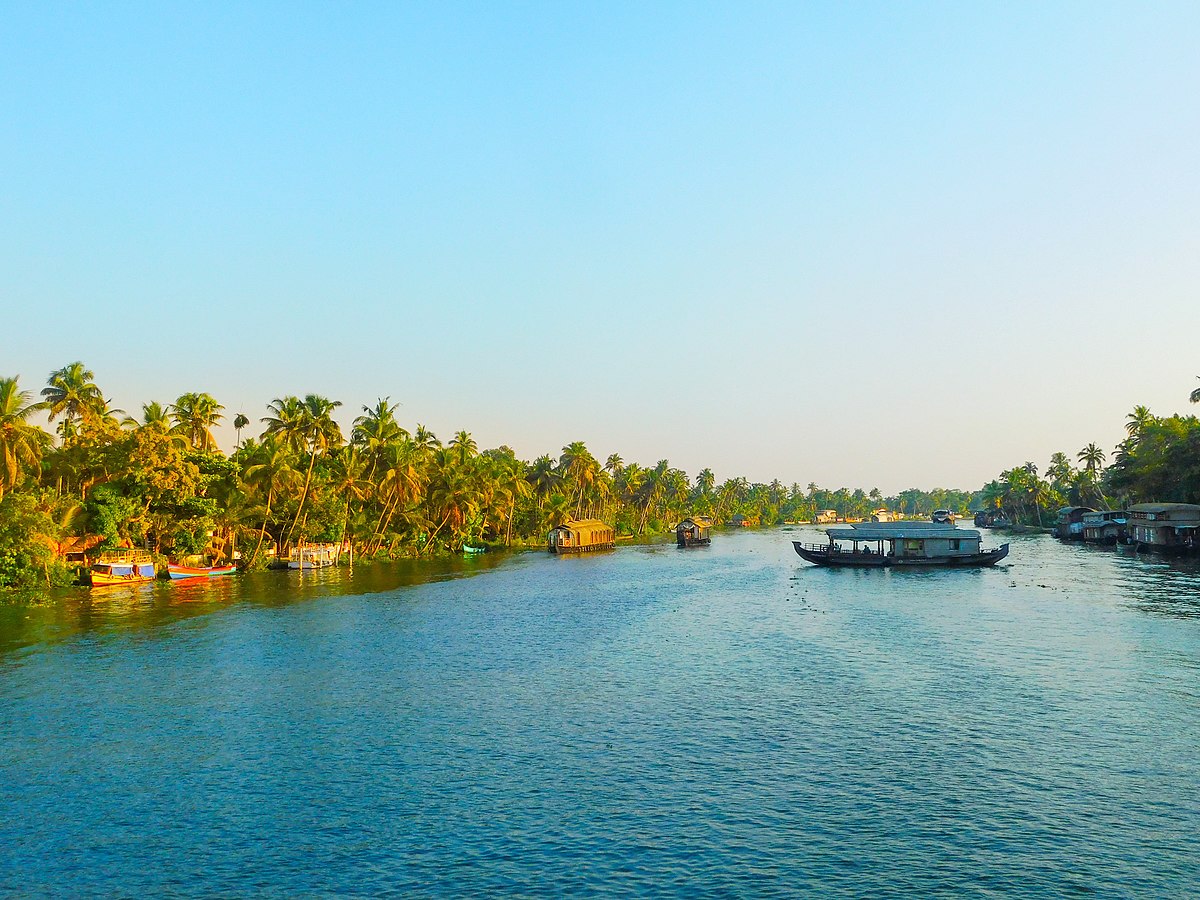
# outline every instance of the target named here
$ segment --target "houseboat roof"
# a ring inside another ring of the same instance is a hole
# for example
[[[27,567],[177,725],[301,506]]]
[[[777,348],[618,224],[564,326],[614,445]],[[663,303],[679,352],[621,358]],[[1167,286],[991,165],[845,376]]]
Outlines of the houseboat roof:
[[[957,539],[980,540],[980,532],[970,529],[962,529],[950,524],[914,521],[909,522],[875,523],[863,523],[844,528],[827,529],[827,533],[833,540],[870,541],[908,539]]]
[[[1127,512],[1139,512],[1156,513],[1174,511],[1193,511],[1200,510],[1200,505],[1194,504],[1169,502],[1167,503],[1148,503],[1136,504],[1129,506]]]
[[[573,520],[565,522],[551,530],[563,529],[572,530],[577,530],[593,528],[611,528],[606,523],[600,520],[592,519],[584,520]]]

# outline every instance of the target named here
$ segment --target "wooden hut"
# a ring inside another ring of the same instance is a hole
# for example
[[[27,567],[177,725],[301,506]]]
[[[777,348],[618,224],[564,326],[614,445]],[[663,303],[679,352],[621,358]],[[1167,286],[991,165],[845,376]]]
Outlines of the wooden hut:
[[[615,548],[615,530],[601,521],[593,519],[568,521],[550,530],[548,537],[548,551],[555,553],[580,553]]]
[[[1127,529],[1130,541],[1140,546],[1166,553],[1180,553],[1193,552],[1200,548],[1200,537],[1197,533],[1200,528],[1200,505],[1181,503],[1147,503],[1132,505],[1127,511]]]
[[[677,545],[682,548],[711,544],[711,529],[713,524],[711,518],[703,515],[691,518],[685,519],[676,526]]]

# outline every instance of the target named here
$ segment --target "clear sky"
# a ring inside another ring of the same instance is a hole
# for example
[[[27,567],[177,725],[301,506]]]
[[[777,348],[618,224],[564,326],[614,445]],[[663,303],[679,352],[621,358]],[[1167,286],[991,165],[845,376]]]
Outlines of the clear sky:
[[[131,411],[197,389],[257,421],[272,397],[313,392],[343,401],[344,424],[378,396],[391,396],[405,425],[425,424],[445,439],[466,428],[483,447],[508,444],[526,459],[583,439],[594,454],[762,480],[899,489],[978,486],[1010,465],[1120,440],[1125,415],[1139,402],[1159,414],[1185,411],[1200,368],[1200,4],[1188,3],[258,3],[6,3],[0,4],[0,372],[39,390],[50,370],[81,358],[116,405]]]

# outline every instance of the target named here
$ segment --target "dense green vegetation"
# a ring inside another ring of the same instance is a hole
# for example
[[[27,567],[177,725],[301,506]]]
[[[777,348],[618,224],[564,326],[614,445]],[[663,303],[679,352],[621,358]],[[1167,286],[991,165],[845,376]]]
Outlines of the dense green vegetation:
[[[1074,462],[1064,453],[1055,453],[1042,474],[1031,461],[1005,471],[982,488],[972,501],[972,508],[1000,510],[1015,523],[1030,525],[1053,525],[1059,507],[1074,505],[1098,508],[1123,508],[1139,502],[1179,502],[1200,503],[1200,421],[1194,416],[1155,417],[1145,406],[1137,406],[1125,419],[1126,438],[1117,446],[1107,467],[1108,455],[1092,442],[1077,453]],[[1191,402],[1200,402],[1200,389],[1191,393]]]
[[[199,553],[226,560],[239,551],[246,567],[265,565],[269,555],[299,541],[351,541],[358,556],[395,556],[454,551],[465,543],[540,544],[549,528],[569,518],[599,517],[629,536],[663,530],[687,515],[707,514],[724,523],[739,515],[758,525],[812,519],[819,510],[834,509],[842,517],[863,516],[882,506],[917,516],[938,508],[965,509],[970,496],[958,490],[908,491],[886,498],[877,490],[821,489],[815,484],[750,483],[740,476],[719,483],[707,467],[693,478],[663,459],[648,467],[611,455],[602,464],[581,441],[568,444],[558,453],[523,462],[507,446],[481,450],[464,430],[444,443],[421,424],[410,432],[395,419],[397,405],[384,398],[360,411],[348,436],[332,417],[340,403],[314,394],[273,399],[257,437],[242,437],[252,422],[239,412],[232,418],[239,444],[228,458],[218,449],[211,430],[224,419],[224,407],[207,393],[186,393],[167,406],[147,402],[137,418],[110,407],[90,370],[78,361],[51,373],[38,401],[13,378],[0,378],[0,584],[8,586],[60,582],[70,577],[61,555],[67,549],[137,546],[175,557]],[[43,410],[57,433],[52,436],[31,420]]]

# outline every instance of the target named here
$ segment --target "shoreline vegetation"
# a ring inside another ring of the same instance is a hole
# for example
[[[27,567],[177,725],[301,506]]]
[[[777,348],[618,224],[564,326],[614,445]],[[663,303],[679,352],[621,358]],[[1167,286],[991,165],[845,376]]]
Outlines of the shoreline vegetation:
[[[1045,528],[1066,503],[1099,506],[1145,500],[1200,501],[1200,424],[1194,416],[1159,418],[1140,405],[1127,417],[1127,435],[1105,469],[1106,453],[1091,443],[1077,454],[1078,469],[1064,453],[1056,453],[1041,476],[1032,461],[1005,471],[978,491],[910,489],[886,498],[880,491],[750,482],[739,476],[718,483],[710,468],[692,477],[663,459],[648,467],[611,454],[602,464],[581,441],[525,462],[506,446],[481,450],[467,430],[444,442],[419,423],[409,430],[396,419],[397,405],[385,397],[363,408],[346,435],[332,416],[342,403],[315,394],[275,398],[257,423],[240,412],[231,417],[237,444],[228,456],[218,446],[211,429],[227,417],[225,407],[208,393],[184,393],[172,403],[147,402],[136,417],[109,405],[91,370],[78,361],[51,372],[38,399],[14,377],[0,377],[0,586],[6,598],[74,582],[85,561],[108,549],[149,549],[159,560],[206,559],[252,570],[265,567],[300,543],[336,542],[353,550],[355,559],[390,559],[462,552],[463,547],[543,547],[549,529],[571,519],[600,518],[614,528],[619,540],[663,532],[687,516],[704,515],[721,524],[771,525],[816,520],[826,510],[843,519],[864,518],[881,507],[903,516],[925,516],[934,510],[996,510],[1017,527]],[[41,412],[55,428],[53,435],[30,420]]]
[[[614,453],[601,463],[581,441],[526,462],[506,446],[482,450],[466,430],[444,442],[420,423],[409,429],[396,419],[397,405],[385,397],[363,408],[346,435],[332,416],[342,403],[315,394],[276,397],[258,423],[238,411],[230,420],[238,437],[232,454],[222,453],[211,430],[229,416],[224,406],[208,393],[185,393],[171,403],[147,402],[136,416],[110,406],[92,371],[78,361],[51,372],[38,398],[14,376],[0,380],[0,588],[29,590],[72,583],[82,560],[122,546],[148,549],[160,559],[205,558],[215,563],[236,559],[241,569],[262,569],[298,543],[338,542],[353,547],[355,559],[402,558],[461,552],[463,547],[544,547],[548,529],[571,519],[603,518],[622,539],[666,531],[688,515],[709,515],[716,521],[763,525],[814,519],[819,511],[834,509],[841,518],[861,517],[882,506],[910,515],[927,514],[937,508],[966,510],[972,495],[959,490],[908,490],[889,498],[873,490],[758,483],[737,476],[718,483],[710,468],[691,476],[662,459],[651,466],[626,461]],[[30,420],[41,412],[55,428],[52,434]]]
[[[1053,453],[1043,473],[1031,460],[1000,473],[974,496],[971,509],[999,514],[1017,527],[1050,531],[1061,508],[1070,506],[1091,507],[1095,509],[1124,509],[1136,503],[1200,503],[1200,419],[1193,415],[1155,416],[1146,406],[1138,405],[1125,417],[1125,436],[1110,456],[1093,442],[1078,451],[1074,461],[1063,452]],[[1191,403],[1200,403],[1200,388],[1188,396]]]

